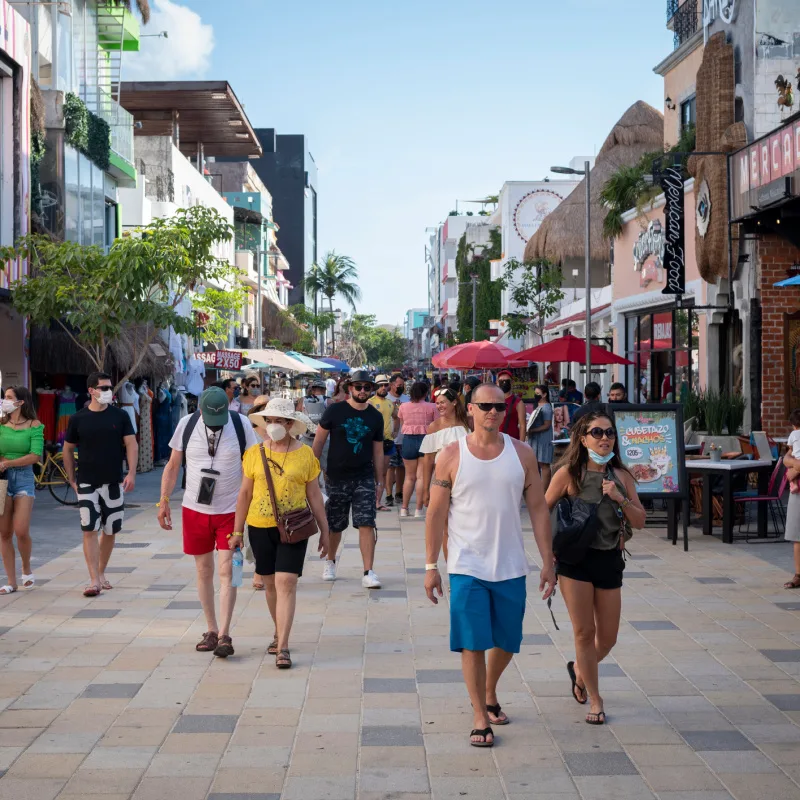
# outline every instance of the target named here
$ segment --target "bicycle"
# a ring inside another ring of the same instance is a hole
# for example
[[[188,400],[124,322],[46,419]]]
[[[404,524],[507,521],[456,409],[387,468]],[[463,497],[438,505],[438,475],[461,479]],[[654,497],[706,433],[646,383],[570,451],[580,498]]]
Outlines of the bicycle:
[[[56,501],[63,505],[72,506],[78,505],[78,498],[68,479],[66,471],[63,465],[63,453],[54,445],[45,445],[46,457],[44,463],[39,465],[40,469],[35,475],[35,487],[37,491],[47,487]],[[74,457],[77,462],[77,454]]]

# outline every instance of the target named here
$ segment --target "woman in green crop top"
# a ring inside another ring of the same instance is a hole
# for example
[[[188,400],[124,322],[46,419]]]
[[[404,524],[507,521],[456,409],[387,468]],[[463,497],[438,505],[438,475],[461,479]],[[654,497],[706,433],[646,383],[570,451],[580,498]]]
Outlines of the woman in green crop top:
[[[646,513],[638,498],[633,477],[621,462],[614,421],[602,412],[590,412],[579,419],[571,429],[570,444],[561,466],[554,475],[546,493],[546,500],[551,511],[563,497],[579,497],[588,503],[597,504],[598,532],[585,557],[576,564],[557,563],[558,579],[573,627],[577,661],[567,663],[574,699],[581,704],[590,703],[590,713],[586,715],[586,723],[597,725],[605,722],[604,707],[598,684],[598,663],[606,657],[616,642],[621,612],[621,590],[624,565],[623,548],[633,528],[644,528]]]
[[[35,488],[33,465],[41,460],[44,444],[44,426],[37,420],[31,393],[27,388],[19,386],[6,389],[0,412],[0,472],[8,481],[8,490],[0,523],[0,551],[8,583],[0,588],[0,595],[17,592],[16,557],[13,540],[15,534],[22,564],[21,582],[24,588],[34,587],[35,579],[30,565],[32,544],[29,531]]]

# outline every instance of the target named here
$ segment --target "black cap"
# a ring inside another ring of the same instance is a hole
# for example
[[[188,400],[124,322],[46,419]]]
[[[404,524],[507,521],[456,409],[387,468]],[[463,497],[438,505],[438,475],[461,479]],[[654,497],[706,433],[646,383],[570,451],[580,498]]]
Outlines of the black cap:
[[[350,383],[358,382],[361,383],[369,383],[374,386],[373,378],[367,370],[355,370],[350,372],[348,379]]]
[[[481,384],[481,379],[476,376],[469,376],[464,380],[464,384],[469,386],[473,389]]]

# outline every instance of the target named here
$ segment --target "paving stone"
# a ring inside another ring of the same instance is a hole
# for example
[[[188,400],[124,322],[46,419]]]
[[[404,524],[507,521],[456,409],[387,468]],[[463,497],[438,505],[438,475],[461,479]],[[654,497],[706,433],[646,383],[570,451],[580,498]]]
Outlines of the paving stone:
[[[135,571],[136,567],[115,566],[111,566],[106,568],[105,572],[108,574],[129,574]]]
[[[641,777],[628,775],[621,775],[617,776],[597,776],[575,777],[575,782],[583,800],[635,800],[651,800],[655,797]],[[693,796],[691,800],[699,800]]]
[[[414,679],[408,678],[364,678],[364,693],[416,693],[416,683]]]
[[[427,570],[423,567],[411,567],[406,569],[406,574],[425,574]]]
[[[281,795],[278,793],[213,793],[208,795],[207,800],[281,800]]]
[[[351,777],[288,777],[281,794],[281,800],[332,800],[352,800],[356,797],[355,774]]]
[[[109,698],[133,698],[138,692],[143,684],[139,683],[134,684],[120,683],[96,683],[88,685],[80,697],[84,699]]]
[[[599,677],[612,678],[621,677],[626,678],[628,677],[619,665],[614,663],[601,663],[598,666],[598,671]],[[607,694],[608,690],[604,688],[604,692]]]
[[[184,557],[184,553],[158,553],[151,556],[152,559],[159,560],[175,560],[180,559]]]
[[[547,634],[524,634],[522,642],[523,645],[550,645],[553,643],[551,637]]]
[[[764,695],[765,699],[771,703],[777,708],[782,711],[800,711],[800,693],[796,694],[786,694]]]
[[[638,775],[638,770],[625,753],[613,752],[596,753],[586,752],[571,752],[564,755],[568,767],[574,776],[601,776],[624,775]]]
[[[167,604],[166,609],[171,610],[201,610],[202,608],[200,601],[173,601]]]
[[[735,584],[734,580],[728,577],[722,577],[724,576],[716,577],[713,576],[709,577],[696,577],[695,580],[699,583],[708,585],[723,584]]]
[[[150,546],[153,543],[147,542],[115,542],[115,549],[142,549]]]
[[[638,631],[650,631],[673,630],[678,630],[678,627],[673,623],[667,620],[646,620],[642,621],[630,621],[631,626]]]
[[[793,602],[779,602],[774,604],[779,608],[783,610],[790,611],[800,611],[800,602],[797,601]]]
[[[681,735],[694,750],[699,751],[741,751],[756,750],[755,745],[737,730],[717,731],[710,731],[680,731]]]
[[[659,561],[663,560],[658,556],[653,554],[635,554],[631,556],[631,560],[635,562],[644,560],[649,561]]]
[[[758,651],[765,657],[775,663],[800,663],[800,649],[766,649]]]
[[[186,588],[187,584],[153,584],[147,588],[147,591],[155,591],[174,592],[178,592]]]
[[[461,670],[451,669],[425,669],[415,671],[418,684],[443,683],[463,683],[463,674]]]
[[[635,578],[640,579],[645,579],[654,577],[650,573],[643,571],[631,571],[625,570],[624,574],[624,578],[627,579]]]
[[[422,732],[417,728],[402,726],[363,726],[361,733],[361,746],[419,746],[423,744]]]
[[[716,773],[738,773],[749,774],[776,773],[780,770],[761,752],[755,751],[745,752],[741,751],[700,751],[699,754],[712,770]]]
[[[9,632],[13,628],[9,627],[0,627],[0,636],[2,636]]]
[[[173,730],[173,733],[233,733],[239,718],[238,715],[212,715],[184,714],[178,720]]]
[[[94,618],[98,619],[107,618],[112,618],[116,616],[120,613],[120,609],[96,608],[87,608],[79,611],[73,615],[73,618],[78,619],[89,619]]]
[[[384,792],[386,797],[394,797],[396,792],[402,792],[412,794],[420,794],[429,792],[429,785],[427,771],[424,767],[418,768],[400,768],[383,767],[379,768],[361,768],[359,775],[359,792]]]

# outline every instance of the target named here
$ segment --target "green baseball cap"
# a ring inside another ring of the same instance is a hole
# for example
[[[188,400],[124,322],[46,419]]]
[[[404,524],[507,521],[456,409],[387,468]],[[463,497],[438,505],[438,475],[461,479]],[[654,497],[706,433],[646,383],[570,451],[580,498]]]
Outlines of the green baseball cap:
[[[229,419],[229,401],[225,392],[219,387],[210,387],[203,392],[199,401],[199,407],[202,413],[203,422],[209,427],[225,425]]]

